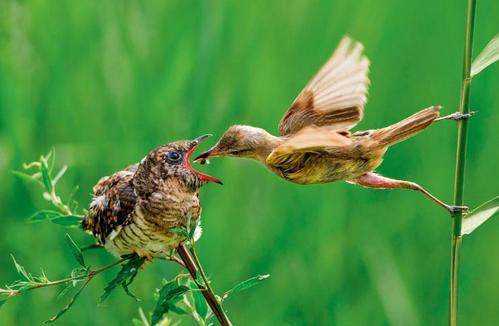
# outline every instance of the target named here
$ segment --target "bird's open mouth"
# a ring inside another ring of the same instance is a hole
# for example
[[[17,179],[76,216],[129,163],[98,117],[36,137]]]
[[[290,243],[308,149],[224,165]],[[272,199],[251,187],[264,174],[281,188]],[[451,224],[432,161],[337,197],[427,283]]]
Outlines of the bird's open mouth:
[[[197,156],[194,160],[194,162],[202,164],[202,165],[208,163],[209,161],[208,162],[209,157],[212,157],[212,154],[213,148],[210,149],[204,152]]]
[[[210,182],[214,182],[223,185],[222,181],[214,177],[207,175],[195,170],[191,165],[190,160],[190,158],[193,153],[201,142],[202,141],[212,135],[206,134],[199,137],[198,137],[191,142],[191,147],[187,152],[184,159],[185,166],[201,180],[203,181]],[[198,159],[197,157],[196,160]]]

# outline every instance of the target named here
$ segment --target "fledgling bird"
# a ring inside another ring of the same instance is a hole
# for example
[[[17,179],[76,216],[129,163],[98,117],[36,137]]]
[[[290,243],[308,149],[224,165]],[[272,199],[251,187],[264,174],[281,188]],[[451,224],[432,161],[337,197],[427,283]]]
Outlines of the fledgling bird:
[[[191,141],[178,141],[161,146],[149,153],[140,163],[132,165],[123,170],[100,179],[93,189],[93,198],[89,210],[82,223],[84,229],[91,232],[106,249],[115,255],[120,256],[135,253],[150,260],[154,257],[167,255],[186,238],[178,233],[170,232],[172,228],[189,228],[197,225],[201,210],[198,189],[207,182],[215,182],[221,184],[220,180],[201,173],[193,169],[189,161],[192,154],[200,142],[210,135],[204,135]]]
[[[439,119],[440,106],[430,107],[386,128],[354,132],[348,131],[363,118],[369,83],[368,75],[369,61],[363,53],[363,46],[345,36],[331,57],[299,94],[280,122],[279,126],[280,136],[275,136],[260,128],[242,125],[231,126],[223,135],[216,145],[196,158],[195,161],[203,163],[209,158],[219,156],[228,156],[254,159],[262,163],[280,177],[298,184],[310,184],[343,181],[373,188],[402,188],[420,191],[453,214],[458,210],[466,210],[466,207],[458,207],[445,204],[416,183],[388,178],[372,172],[379,166],[388,147],[415,135],[437,120],[448,119],[460,119],[469,117],[455,114]]]

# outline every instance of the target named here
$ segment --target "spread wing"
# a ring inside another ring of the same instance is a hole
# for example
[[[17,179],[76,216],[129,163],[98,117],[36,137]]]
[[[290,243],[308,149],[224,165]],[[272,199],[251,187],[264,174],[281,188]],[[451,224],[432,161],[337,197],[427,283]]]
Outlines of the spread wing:
[[[82,224],[84,229],[93,233],[103,245],[105,243],[105,239],[114,231],[118,232],[121,228],[129,223],[131,219],[131,214],[134,210],[137,200],[137,196],[134,189],[132,180],[138,165],[132,165],[126,169],[118,172],[109,177],[102,177],[93,189],[93,199],[90,205],[89,212],[85,217]]]
[[[327,155],[333,155],[338,158],[349,158],[355,155],[354,144],[350,138],[337,132],[331,130],[327,127],[319,127],[309,126],[304,128],[274,149],[267,158],[266,163],[282,170],[298,170],[301,165],[305,165],[308,159],[318,156]]]
[[[363,48],[362,44],[354,41],[348,37],[344,37],[331,57],[307,85],[297,97],[280,122],[279,129],[281,135],[289,135],[297,132],[304,127],[309,125],[322,126],[329,126],[332,130],[349,129],[356,125],[363,117],[363,112],[367,97],[369,82],[368,76],[369,62],[362,52]]]

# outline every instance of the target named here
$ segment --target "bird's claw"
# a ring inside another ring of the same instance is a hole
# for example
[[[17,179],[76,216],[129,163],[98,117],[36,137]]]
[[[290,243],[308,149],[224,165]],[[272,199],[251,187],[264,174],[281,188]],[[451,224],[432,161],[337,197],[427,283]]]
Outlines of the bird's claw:
[[[438,120],[451,120],[458,121],[467,119],[471,117],[478,112],[476,111],[472,111],[468,113],[455,112],[451,114],[441,118]]]
[[[145,255],[141,258],[144,258],[144,262],[142,264],[139,268],[142,270],[144,269],[148,262],[152,262],[153,261],[153,257],[151,255],[147,254],[148,255]]]
[[[452,216],[454,216],[459,213],[464,214],[468,213],[469,212],[469,208],[466,206],[460,206],[448,205],[447,208]]]

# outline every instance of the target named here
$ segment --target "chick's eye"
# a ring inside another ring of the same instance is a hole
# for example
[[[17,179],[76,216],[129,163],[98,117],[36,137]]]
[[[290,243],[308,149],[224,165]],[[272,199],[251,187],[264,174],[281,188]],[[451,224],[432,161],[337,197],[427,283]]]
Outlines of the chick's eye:
[[[181,156],[178,152],[174,151],[170,152],[169,152],[166,157],[168,161],[173,162],[178,162],[180,160]]]

